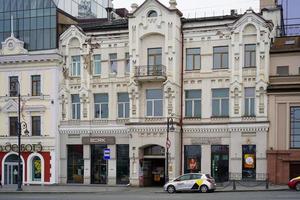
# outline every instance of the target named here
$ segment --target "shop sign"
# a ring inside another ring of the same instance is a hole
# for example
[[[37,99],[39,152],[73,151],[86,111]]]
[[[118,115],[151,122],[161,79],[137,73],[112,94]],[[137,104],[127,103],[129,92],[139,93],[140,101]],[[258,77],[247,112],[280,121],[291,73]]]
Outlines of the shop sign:
[[[42,143],[37,143],[39,144],[21,144],[21,152],[41,152],[43,148],[41,144]],[[9,152],[13,151],[14,152],[18,152],[19,150],[19,146],[17,144],[13,144],[7,143],[4,145],[0,145],[0,152]]]
[[[104,160],[110,160],[110,149],[106,148],[108,149],[104,149]]]
[[[115,143],[115,137],[82,137],[82,144],[84,145],[97,144],[101,144],[114,145]]]
[[[194,138],[191,140],[191,144],[200,145],[204,145],[217,144],[221,144],[221,137],[200,137],[198,138]]]

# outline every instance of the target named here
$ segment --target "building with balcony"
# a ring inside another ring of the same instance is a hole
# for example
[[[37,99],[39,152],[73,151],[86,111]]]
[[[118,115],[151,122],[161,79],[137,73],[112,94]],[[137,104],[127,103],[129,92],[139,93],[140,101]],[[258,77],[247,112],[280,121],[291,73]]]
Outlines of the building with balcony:
[[[168,7],[156,0],[146,0],[141,6],[133,4],[127,19],[97,22],[93,24],[79,24],[71,27],[60,36],[60,52],[64,58],[63,75],[60,85],[60,127],[60,183],[107,184],[128,184],[143,186],[163,185],[167,166],[170,179],[186,172],[196,172],[211,173],[220,183],[229,179],[242,179],[263,180],[267,179],[267,163],[266,152],[269,124],[267,116],[268,111],[266,90],[269,80],[269,67],[270,60],[269,51],[272,39],[278,34],[276,27],[280,25],[281,9],[274,5],[272,9],[264,9],[259,13],[249,10],[242,15],[234,13],[230,15],[190,19],[182,18],[182,13],[176,7],[176,1],[170,0]],[[167,117],[173,117],[175,131],[169,133],[169,153],[167,157]],[[104,152],[110,152],[110,159],[104,160]]]
[[[269,101],[269,109],[268,114],[270,123],[270,127],[268,141],[268,150],[267,152],[269,177],[271,182],[277,184],[285,184],[292,178],[299,176],[300,172],[300,94],[299,96],[300,88],[300,36],[287,36],[276,38],[271,48],[270,55],[270,84],[267,89]]]
[[[0,53],[0,119],[2,123],[0,125],[0,175],[2,184],[8,185],[17,184],[18,166],[18,130],[22,127],[21,146],[21,171],[23,184],[52,184],[57,183],[58,177],[58,167],[59,149],[57,148],[58,136],[58,112],[59,104],[58,97],[62,58],[59,54],[57,49],[59,35],[63,32],[70,23],[75,23],[75,19],[56,8],[55,3],[51,0],[36,1],[14,0],[0,0],[0,40],[1,44]],[[24,126],[26,122],[29,133],[23,131]],[[20,119],[22,125],[20,128],[18,114],[20,110]],[[20,93],[20,105],[18,102],[18,96]]]

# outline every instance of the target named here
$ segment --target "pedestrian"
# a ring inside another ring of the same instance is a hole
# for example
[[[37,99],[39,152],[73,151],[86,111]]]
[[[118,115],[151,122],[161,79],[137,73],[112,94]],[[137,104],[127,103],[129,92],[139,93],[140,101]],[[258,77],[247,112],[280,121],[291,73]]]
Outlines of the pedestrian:
[[[2,182],[1,173],[0,176],[0,186],[2,189]]]

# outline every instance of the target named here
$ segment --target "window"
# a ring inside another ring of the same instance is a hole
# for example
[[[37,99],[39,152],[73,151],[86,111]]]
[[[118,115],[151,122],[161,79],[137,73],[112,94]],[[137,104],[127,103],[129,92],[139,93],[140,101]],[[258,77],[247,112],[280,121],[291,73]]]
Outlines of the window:
[[[128,73],[130,72],[130,59],[128,51],[126,54],[125,52],[125,72]]]
[[[245,179],[255,179],[256,177],[256,145],[242,145],[242,154],[243,158],[242,169],[242,178]]]
[[[255,88],[245,88],[245,108],[244,112],[245,116],[255,116]]]
[[[9,130],[10,136],[17,136],[18,134],[18,127],[17,129],[18,125],[18,117],[9,117],[9,123],[10,127],[9,125],[10,129]]]
[[[229,115],[229,89],[212,89],[212,116],[215,117],[228,117]]]
[[[186,70],[196,70],[200,69],[201,65],[200,48],[189,48],[187,49],[186,50]]]
[[[80,56],[72,56],[71,59],[71,76],[80,76],[81,74],[81,65]]]
[[[201,90],[186,90],[185,93],[185,117],[201,117]]]
[[[9,77],[10,93],[10,97],[16,97],[18,94],[18,77],[16,76],[13,76]]]
[[[129,174],[130,170],[129,168],[130,164],[129,151],[129,145],[127,144],[118,144],[116,145],[117,149],[117,184],[128,184],[129,182]]]
[[[277,66],[277,72],[276,72],[278,76],[288,76],[289,74],[289,66]]]
[[[31,75],[32,85],[32,96],[40,96],[41,94],[41,80],[40,75],[33,75],[32,77]]]
[[[41,181],[41,169],[42,171],[41,164],[41,159],[37,156],[35,156],[32,161],[32,181]]]
[[[101,55],[95,55],[93,56],[94,58],[94,65],[93,69],[94,75],[101,75]]]
[[[73,94],[71,95],[72,107],[72,119],[80,119],[80,99],[78,94]]]
[[[150,11],[149,11],[147,16],[150,17],[157,17],[157,12],[153,10],[152,10]]]
[[[111,54],[109,54],[110,62],[110,72],[113,73],[117,73],[117,54],[115,53]]]
[[[67,145],[67,154],[68,152],[67,159],[67,183],[83,183],[84,168],[83,151],[83,145]]]
[[[128,118],[129,116],[129,97],[128,93],[118,93],[118,118]]]
[[[108,118],[108,94],[94,94],[94,101],[95,105],[94,103],[95,113],[95,118]]]
[[[184,145],[184,173],[197,173],[201,171],[201,145]]]
[[[290,112],[290,122],[291,130],[290,147],[293,148],[300,148],[300,106],[296,107],[291,107]]]
[[[222,47],[214,47],[213,50],[213,69],[224,69],[228,68],[228,46],[224,46]]]
[[[41,117],[39,116],[32,116],[31,119],[32,117],[31,121],[32,119],[32,136],[41,136]]]
[[[147,75],[161,75],[162,73],[162,48],[149,48],[148,51],[148,62],[147,71]]]
[[[245,67],[256,67],[256,45],[254,44],[249,44],[245,45]]]
[[[154,116],[163,116],[163,91],[160,89],[150,89],[146,90],[146,96],[147,112],[147,116],[153,117]]]

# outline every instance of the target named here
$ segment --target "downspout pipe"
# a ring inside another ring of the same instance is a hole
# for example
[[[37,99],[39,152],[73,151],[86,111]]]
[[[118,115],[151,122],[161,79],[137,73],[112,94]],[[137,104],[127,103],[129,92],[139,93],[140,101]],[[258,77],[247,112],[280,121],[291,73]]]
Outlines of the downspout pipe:
[[[181,35],[181,72],[180,76],[181,80],[180,87],[181,85],[180,96],[180,119],[179,123],[180,127],[180,174],[181,176],[183,169],[182,171],[183,163],[183,81],[184,63],[184,41],[183,28],[182,19],[181,22],[181,29],[180,27]]]

